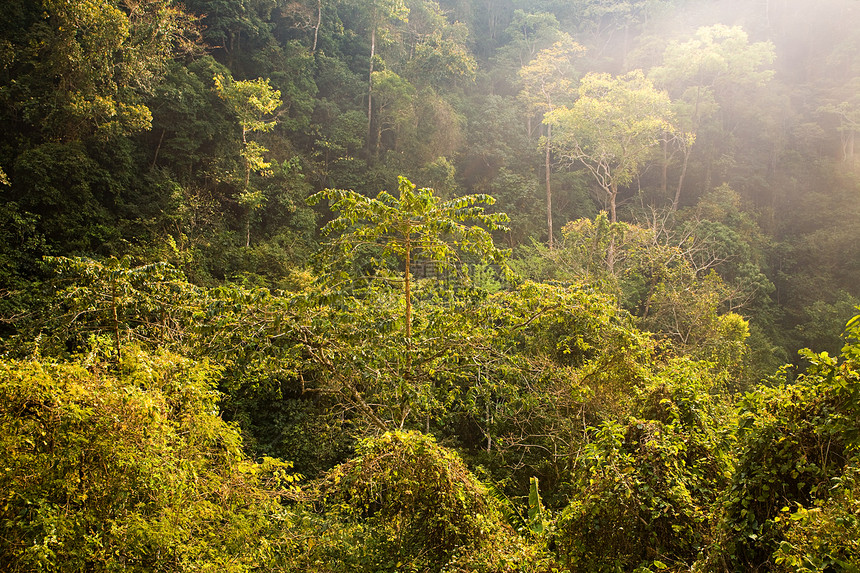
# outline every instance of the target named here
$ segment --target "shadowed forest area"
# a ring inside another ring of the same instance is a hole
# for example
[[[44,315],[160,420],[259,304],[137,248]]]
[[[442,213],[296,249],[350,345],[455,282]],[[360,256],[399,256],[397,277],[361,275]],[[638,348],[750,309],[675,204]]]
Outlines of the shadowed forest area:
[[[310,571],[319,572],[853,572],[860,568],[860,154],[854,143],[860,124],[860,4],[849,0],[5,0],[0,13],[0,569],[12,572]]]

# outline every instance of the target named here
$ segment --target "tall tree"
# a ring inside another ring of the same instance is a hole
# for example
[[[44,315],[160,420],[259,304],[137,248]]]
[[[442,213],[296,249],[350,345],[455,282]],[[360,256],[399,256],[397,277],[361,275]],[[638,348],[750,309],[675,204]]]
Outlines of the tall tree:
[[[241,127],[242,145],[241,155],[243,162],[243,174],[238,201],[246,210],[245,246],[250,246],[250,230],[252,216],[265,204],[262,190],[252,188],[250,178],[252,172],[264,175],[269,173],[270,164],[265,160],[264,155],[268,150],[257,142],[248,138],[250,134],[269,131],[277,124],[272,115],[281,104],[280,92],[271,87],[268,80],[260,79],[249,81],[237,81],[218,75],[215,78],[215,86],[218,93],[236,115]]]
[[[528,13],[523,10],[516,10],[506,31],[510,39],[495,53],[496,64],[510,82],[515,84],[517,72],[535,58],[540,51],[550,47],[564,35],[559,28],[559,23],[554,14],[547,12]]]
[[[560,159],[570,165],[581,164],[593,175],[608,203],[611,224],[617,222],[617,199],[619,188],[632,183],[664,133],[674,131],[669,96],[655,89],[641,71],[637,70],[616,78],[608,74],[590,73],[583,78],[579,90],[579,98],[570,108],[562,107],[548,113],[543,120],[547,125],[557,127],[556,148]],[[610,241],[607,257],[607,265],[611,272],[614,265],[614,242]]]
[[[830,102],[820,107],[818,112],[833,116],[839,121],[837,129],[840,138],[841,158],[843,162],[850,163],[855,162],[855,140],[857,132],[860,131],[860,96],[858,90],[860,86],[860,77],[854,77],[842,87],[830,91]]]
[[[378,157],[382,148],[383,135],[390,132],[396,140],[403,125],[414,117],[414,101],[415,89],[410,83],[394,72],[389,70],[373,72],[372,81],[375,97],[375,104],[376,112],[375,125],[376,129],[374,155]]]
[[[682,163],[672,205],[675,210],[678,206],[694,141],[705,123],[714,120],[721,108],[730,108],[736,95],[767,82],[773,75],[773,71],[765,67],[774,60],[774,46],[769,42],[750,43],[746,33],[740,26],[717,25],[699,28],[693,38],[685,42],[671,42],[664,52],[662,65],[651,70],[649,76],[657,86],[666,89],[675,102],[674,109],[684,132],[676,134],[675,140],[682,155]],[[670,158],[665,150],[663,188],[667,185],[665,171]],[[665,138],[664,149],[669,146],[671,138]]]
[[[377,42],[379,29],[385,22],[394,21],[404,21],[408,19],[409,10],[402,0],[367,0],[365,8],[368,15],[368,25],[370,36],[370,46],[368,79],[367,104],[367,145],[370,150],[373,127],[373,99],[374,87],[373,82],[377,53]]]
[[[461,22],[451,21],[449,15],[433,0],[408,0],[409,16],[405,40],[408,48],[407,61],[401,72],[414,85],[422,87],[430,86],[440,89],[471,83],[475,78],[477,70],[477,63],[469,48],[470,33],[468,27]]]
[[[23,18],[14,25],[26,26],[4,39],[4,87],[0,92],[0,98],[12,120],[21,122],[52,141],[70,141],[95,134],[104,139],[133,133],[150,128],[152,115],[144,100],[165,73],[168,62],[179,52],[194,49],[195,20],[168,0],[144,0],[132,3],[104,0],[69,2],[58,0],[44,0],[38,10],[17,9],[13,6],[1,17],[0,26],[17,15],[28,14],[31,18]]]
[[[338,216],[324,227],[324,233],[341,232],[336,243],[348,257],[361,246],[381,247],[383,255],[402,257],[403,296],[405,304],[403,333],[406,347],[398,351],[404,358],[403,370],[397,373],[396,390],[394,400],[397,404],[399,423],[401,429],[414,405],[410,400],[417,377],[413,370],[413,350],[412,288],[411,273],[413,263],[420,257],[432,262],[440,268],[449,267],[459,261],[460,252],[472,254],[484,262],[502,263],[508,253],[494,246],[490,230],[504,229],[509,219],[505,213],[486,213],[484,205],[491,205],[496,201],[489,195],[470,195],[444,202],[429,188],[418,188],[404,177],[399,177],[399,198],[383,190],[373,199],[350,190],[327,189],[309,197],[308,202],[315,204],[325,197]],[[352,399],[365,414],[369,414],[377,427],[385,427],[352,383],[347,381]]]
[[[519,75],[524,84],[519,97],[526,103],[530,116],[537,114],[542,116],[552,111],[556,106],[572,96],[572,60],[583,53],[585,49],[565,34],[562,39],[558,41],[551,47],[540,51],[535,58],[520,70]],[[543,143],[545,153],[544,158],[548,244],[550,250],[553,246],[552,197],[551,182],[551,157],[552,125],[547,123]]]
[[[575,0],[561,3],[564,7],[563,10],[569,14],[568,18],[560,17],[567,26],[570,21],[577,29],[577,36],[590,50],[589,54],[594,57],[604,58],[608,56],[623,61],[627,59],[630,50],[634,43],[634,35],[642,31],[661,12],[671,7],[677,0]]]
[[[663,133],[674,130],[670,99],[665,92],[658,91],[639,69],[622,76],[614,77],[609,74],[589,73],[583,78],[579,90],[579,99],[570,107],[560,107],[546,114],[543,122],[556,128],[555,148],[561,160],[571,166],[580,164],[590,172],[604,193],[609,206],[610,222],[617,222],[617,199],[619,188],[632,183],[658,143]]]

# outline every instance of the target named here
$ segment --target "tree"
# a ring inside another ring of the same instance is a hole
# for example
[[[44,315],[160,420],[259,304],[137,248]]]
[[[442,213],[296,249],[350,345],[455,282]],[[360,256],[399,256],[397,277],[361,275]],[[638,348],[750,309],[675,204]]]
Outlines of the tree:
[[[45,323],[35,325],[40,330],[44,327],[52,334],[41,343],[49,349],[52,337],[57,347],[82,347],[87,337],[100,332],[109,332],[113,338],[112,347],[116,364],[122,362],[122,346],[131,341],[139,342],[156,339],[163,345],[174,339],[181,329],[177,327],[194,288],[183,280],[179,272],[166,263],[156,263],[133,266],[130,257],[100,261],[85,258],[46,257],[46,263],[56,271],[55,286],[57,290],[54,304],[50,304]]]
[[[593,176],[604,193],[609,205],[610,222],[617,222],[616,204],[619,188],[632,183],[664,132],[674,131],[669,95],[656,89],[639,69],[615,78],[608,74],[590,73],[583,78],[579,90],[579,99],[570,107],[560,107],[545,116],[544,123],[557,128],[556,149],[561,161],[569,165],[582,164]]]
[[[620,420],[610,419],[587,429],[588,437],[582,449],[582,469],[576,473],[575,498],[559,515],[553,532],[560,559],[573,570],[598,572],[625,571],[687,570],[702,548],[715,521],[714,510],[732,467],[731,441],[727,436],[731,419],[719,396],[714,394],[712,375],[707,364],[676,358],[663,368],[654,367],[643,387],[632,389],[633,404]]]
[[[492,205],[496,202],[491,196],[482,194],[465,196],[442,203],[431,188],[418,188],[404,177],[399,177],[399,198],[395,197],[383,190],[372,200],[352,190],[327,189],[311,196],[308,200],[312,205],[324,198],[329,201],[331,209],[340,215],[323,228],[324,234],[342,232],[337,242],[345,251],[353,251],[359,246],[368,244],[383,246],[383,254],[403,257],[403,276],[405,307],[405,334],[408,340],[412,335],[412,304],[410,272],[413,261],[420,255],[444,267],[450,266],[459,259],[458,250],[478,256],[483,261],[502,263],[507,253],[495,247],[489,230],[506,230],[505,224],[510,220],[505,213],[487,213],[481,204]]]
[[[418,337],[413,336],[411,266],[421,256],[441,269],[450,268],[460,261],[460,252],[473,255],[482,261],[502,264],[508,252],[495,248],[490,230],[504,230],[509,218],[503,213],[486,213],[484,205],[493,205],[494,199],[487,195],[471,195],[442,202],[430,188],[419,189],[404,177],[399,177],[399,198],[383,190],[373,199],[350,190],[327,189],[308,198],[313,205],[325,198],[339,215],[323,228],[325,234],[340,232],[335,244],[348,259],[364,248],[381,248],[382,256],[402,257],[403,298],[405,303],[403,337],[398,339],[392,330],[395,322],[389,296],[363,301],[348,296],[341,302],[350,310],[331,313],[330,330],[338,329],[345,335],[339,340],[325,340],[319,344],[303,342],[311,356],[347,393],[346,398],[380,430],[389,426],[374,410],[388,410],[399,428],[403,428],[410,413],[422,405],[415,400],[431,400],[434,383],[432,372],[437,361],[445,359],[449,352],[449,339],[462,344],[461,336],[448,330],[436,331],[437,324],[446,320],[444,316],[428,317],[429,340],[420,329]],[[340,369],[338,362],[345,353],[354,355],[352,363]],[[374,389],[382,394],[379,404],[370,403],[366,398]],[[374,335],[369,337],[366,328],[355,328],[370,321]],[[413,353],[420,366],[413,371]],[[348,350],[340,349],[345,342]]]
[[[447,14],[435,0],[410,0],[408,4],[409,8],[408,31],[408,60],[402,73],[414,84],[421,87],[431,86],[441,90],[474,81],[478,65],[467,44],[469,37],[469,28],[461,22],[451,22]]]
[[[167,64],[176,54],[195,49],[196,32],[194,19],[169,0],[145,0],[128,4],[112,0],[96,0],[72,2],[45,0],[38,9],[14,7],[8,11],[9,20],[22,13],[31,16],[18,24],[26,27],[5,38],[9,66],[4,65],[4,88],[0,93],[0,99],[14,118],[39,132],[46,139],[67,141],[94,135],[106,139],[150,129],[152,115],[144,100],[165,73]]]
[[[645,28],[660,12],[671,8],[672,4],[678,4],[677,0],[630,0],[626,1],[608,0],[574,0],[562,4],[567,10],[577,30],[577,34],[591,51],[591,55],[605,58],[611,56],[623,61],[627,59],[632,42],[633,35]]]
[[[768,385],[746,395],[739,403],[738,456],[730,486],[723,492],[722,517],[717,538],[718,543],[708,558],[710,571],[768,570],[773,571],[851,571],[855,560],[839,564],[839,552],[856,545],[856,505],[846,503],[836,517],[828,506],[851,494],[856,473],[860,430],[860,406],[857,335],[860,318],[854,317],[848,324],[846,334],[847,342],[840,357],[804,350],[799,354],[810,366],[789,382],[787,368],[780,369]],[[842,532],[826,523],[835,517],[850,530]],[[803,553],[815,549],[811,560],[803,559]],[[802,567],[787,566],[802,559]],[[774,567],[774,562],[783,564],[785,568]],[[810,514],[815,515],[815,523],[811,523]]]
[[[698,28],[694,38],[682,43],[675,41],[670,43],[664,52],[662,65],[651,70],[648,76],[660,87],[666,89],[675,101],[674,108],[683,131],[675,134],[675,140],[682,154],[682,165],[672,204],[674,211],[678,207],[693,143],[705,123],[715,118],[721,106],[731,105],[732,94],[766,83],[773,75],[773,70],[761,69],[774,60],[774,47],[769,41],[750,44],[746,32],[739,26],[730,27],[719,24],[714,26]],[[663,186],[667,185],[665,175],[670,156],[665,152]],[[668,147],[670,138],[666,138],[664,146]]]
[[[260,53],[272,48],[276,43],[273,33],[273,16],[285,12],[292,7],[276,0],[247,0],[240,2],[229,0],[187,0],[186,4],[193,13],[200,14],[203,26],[202,35],[205,42],[217,59],[238,75],[240,70],[249,75],[257,62],[253,61]]]
[[[740,367],[749,331],[745,320],[734,312],[722,313],[733,291],[714,270],[726,256],[707,225],[681,227],[671,230],[659,227],[660,221],[656,220],[651,228],[625,223],[610,223],[603,211],[595,220],[582,219],[568,223],[562,230],[563,238],[555,250],[547,254],[562,275],[594,286],[617,297],[619,304],[639,318],[641,327],[672,344],[673,348],[680,353],[713,362],[716,366],[727,371]],[[610,248],[614,249],[614,267],[608,270],[607,259]]]
[[[515,80],[516,72],[534,59],[541,50],[551,47],[555,42],[561,40],[565,34],[559,30],[559,23],[554,14],[547,12],[528,13],[523,10],[519,9],[514,11],[509,25],[505,31],[510,38],[497,52],[495,56],[499,67],[510,75],[510,80]]]
[[[370,149],[373,124],[373,109],[374,75],[376,60],[377,36],[380,26],[385,22],[391,20],[404,21],[408,19],[409,9],[404,5],[403,0],[367,0],[366,9],[369,15],[370,47],[368,79],[367,104],[367,142],[368,150]]]
[[[583,78],[579,90],[580,97],[570,108],[562,107],[548,113],[543,120],[547,125],[557,127],[556,148],[560,160],[569,165],[582,164],[596,180],[609,204],[610,223],[617,222],[616,204],[619,188],[632,183],[663,134],[674,131],[669,97],[654,88],[641,71],[636,70],[623,76],[613,77],[608,74],[589,73]],[[611,240],[607,254],[607,265],[611,273],[614,266],[614,240]]]
[[[242,573],[276,566],[288,547],[292,526],[285,528],[280,500],[295,481],[288,463],[268,458],[258,464],[244,457],[239,430],[220,419],[213,384],[221,369],[207,361],[196,362],[166,351],[149,354],[128,346],[119,373],[107,374],[98,343],[83,357],[67,363],[52,360],[0,361],[0,453],[5,461],[0,480],[0,568],[7,571],[105,572],[112,571],[192,571],[200,568]]]
[[[265,199],[261,190],[253,189],[250,184],[250,176],[252,172],[264,175],[269,174],[271,164],[265,161],[264,155],[269,150],[248,137],[251,133],[271,131],[277,123],[271,116],[281,104],[280,91],[272,88],[268,80],[260,79],[249,81],[236,81],[217,74],[214,79],[217,93],[228,105],[238,118],[242,131],[242,149],[240,153],[244,164],[243,178],[237,202],[246,209],[246,247],[250,246],[250,227],[253,214],[264,205]]]
[[[376,117],[375,121],[376,129],[376,138],[374,155],[378,157],[381,150],[383,135],[390,132],[396,140],[405,123],[414,117],[414,103],[415,89],[410,83],[397,74],[389,70],[373,71],[372,80],[375,97]]]
[[[529,109],[529,118],[536,113],[542,115],[550,112],[562,101],[572,94],[572,59],[583,52],[584,48],[575,42],[565,34],[563,38],[556,42],[552,47],[541,50],[529,64],[520,69],[519,75],[523,82],[520,98],[525,102]],[[548,243],[549,249],[553,247],[552,197],[551,184],[551,157],[552,137],[551,124],[546,124],[546,135],[543,141],[545,149],[545,180],[547,211]]]
[[[831,89],[832,95],[831,100],[836,99],[837,103],[829,103],[820,107],[818,112],[834,116],[838,119],[839,125],[837,129],[840,137],[841,151],[841,160],[847,163],[853,163],[855,159],[855,140],[856,134],[860,129],[860,98],[857,94],[857,89],[860,84],[860,77],[856,77],[845,83],[843,90]],[[842,101],[838,100],[844,97]]]
[[[361,523],[361,540],[329,535],[323,542],[358,545],[363,549],[356,551],[338,547],[346,570],[401,571],[499,571],[512,570],[530,572],[545,570],[551,562],[504,522],[496,501],[455,453],[438,445],[434,438],[413,432],[391,432],[359,442],[356,456],[331,471],[320,484],[320,500],[331,515],[340,517],[344,524]]]

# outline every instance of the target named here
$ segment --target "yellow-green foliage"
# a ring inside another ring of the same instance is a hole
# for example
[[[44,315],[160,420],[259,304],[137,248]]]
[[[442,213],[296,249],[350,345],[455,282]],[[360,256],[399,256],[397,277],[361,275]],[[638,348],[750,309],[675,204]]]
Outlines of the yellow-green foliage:
[[[259,487],[265,477],[274,486],[288,487],[292,479],[286,464],[269,461],[264,467],[244,460],[238,431],[217,417],[216,396],[210,381],[219,370],[205,362],[197,363],[169,353],[147,354],[128,348],[119,374],[108,373],[98,361],[67,363],[34,360],[0,363],[0,556],[0,569],[7,571],[191,571],[215,569],[226,572],[255,570],[272,559],[274,551],[266,538],[277,495]]]
[[[439,446],[433,438],[416,432],[390,432],[361,442],[354,458],[332,470],[321,484],[321,497],[328,514],[338,516],[341,531],[361,532],[361,546],[346,547],[342,537],[338,544],[334,535],[329,535],[327,551],[335,561],[334,569],[348,571],[536,571],[547,559],[536,548],[528,545],[502,519],[486,489],[471,473],[456,453]]]
[[[860,485],[857,481],[858,473],[857,460],[853,460],[853,467],[837,480],[831,498],[808,509],[800,506],[784,520],[785,526],[784,538],[775,554],[774,572],[813,573],[828,571],[855,571],[860,560]]]
[[[722,522],[718,540],[719,547],[704,563],[713,571],[750,570],[757,567],[773,568],[776,562],[786,571],[848,571],[837,563],[841,555],[857,555],[854,472],[860,432],[860,376],[854,356],[857,344],[848,344],[843,351],[843,360],[807,351],[801,353],[810,364],[806,372],[791,384],[785,383],[748,394],[741,403],[738,433],[738,460],[732,481],[724,494]]]
[[[575,484],[577,493],[558,518],[554,535],[560,559],[573,571],[631,571],[639,567],[682,568],[693,561],[706,544],[719,491],[726,485],[731,470],[730,443],[721,432],[726,426],[726,410],[708,390],[709,366],[678,358],[640,390],[630,413],[623,422],[606,420],[597,428],[590,429],[592,434],[583,446],[585,467]]]

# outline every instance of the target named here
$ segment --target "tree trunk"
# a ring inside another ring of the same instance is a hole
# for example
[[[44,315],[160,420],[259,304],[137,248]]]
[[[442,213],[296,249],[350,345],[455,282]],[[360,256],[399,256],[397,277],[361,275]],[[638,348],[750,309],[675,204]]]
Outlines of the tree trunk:
[[[322,7],[322,0],[317,0],[317,6],[318,10],[316,27],[315,25],[314,30],[314,38],[313,42],[312,53],[316,52],[318,40],[318,36],[321,25]]]
[[[117,297],[116,280],[111,280],[111,304],[112,318],[114,330],[117,367],[119,367],[121,360],[121,350],[120,333],[117,306]]]
[[[367,115],[368,119],[367,136],[367,147],[369,152],[372,148],[372,82],[373,66],[375,54],[375,49],[376,29],[374,24],[371,31],[371,48],[369,65],[368,86],[368,102]]]
[[[688,164],[689,157],[691,152],[691,147],[684,150],[684,157],[682,167],[674,197],[672,207],[672,211],[677,211]]]
[[[612,183],[610,189],[609,197],[610,203],[610,238],[607,253],[607,267],[610,274],[614,274],[615,254],[615,248],[614,225],[617,221],[616,212],[616,200],[618,191],[615,183]]]
[[[162,130],[158,143],[156,147],[151,165],[151,169],[154,169],[156,165],[160,150],[162,145],[166,130],[162,128]]]
[[[854,158],[855,136],[854,130],[846,127],[842,137],[843,161],[847,163],[852,163]]]
[[[855,131],[852,129],[850,133],[849,140],[849,154],[850,162],[853,163],[855,155]]]
[[[553,249],[553,231],[552,208],[551,173],[551,125],[547,124],[547,133],[545,157],[545,182],[546,190],[547,212],[548,238],[548,245],[549,249]]]
[[[616,209],[616,201],[618,192],[616,184],[614,182],[610,184],[609,195],[610,221],[613,224],[617,222]]]
[[[410,273],[411,261],[411,244],[410,240],[411,228],[407,233],[405,244],[405,264],[404,287],[405,301],[406,305],[405,314],[406,350],[405,361],[405,370],[403,373],[401,384],[405,386],[411,383],[412,333],[411,320],[412,310]],[[400,408],[401,412],[400,427],[402,429],[410,410],[405,397],[406,393],[402,392],[400,400]]]
[[[245,160],[245,175],[244,180],[243,193],[247,193],[249,187],[251,166],[247,158]],[[250,243],[250,233],[251,211],[250,203],[246,208],[247,209],[246,226],[246,241],[245,248],[249,247]],[[247,130],[243,129],[242,135],[243,147],[247,149],[247,140],[246,136]]]
[[[496,39],[496,17],[495,13],[493,9],[493,0],[488,0],[487,3],[488,25],[489,32],[492,39]]]
[[[377,113],[376,130],[376,135],[374,149],[374,158],[379,158],[381,151],[381,144],[383,129],[379,116],[380,116],[380,112]]]
[[[663,159],[662,163],[661,182],[661,190],[663,194],[667,194],[668,184],[668,165],[669,161],[668,148],[669,143],[668,139],[668,135],[665,135],[662,144]]]
[[[411,313],[412,309],[411,298],[410,268],[411,264],[411,258],[409,237],[407,239],[406,244],[404,286],[404,291],[406,307],[405,314],[405,331],[407,339],[411,339],[412,330],[411,329]]]

